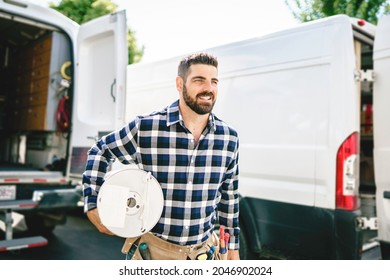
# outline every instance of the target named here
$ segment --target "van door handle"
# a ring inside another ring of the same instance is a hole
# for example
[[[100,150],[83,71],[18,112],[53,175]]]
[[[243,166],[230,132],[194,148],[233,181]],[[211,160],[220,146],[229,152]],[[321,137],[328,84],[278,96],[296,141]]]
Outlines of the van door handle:
[[[99,139],[99,137],[98,136],[87,136],[87,139],[94,140],[96,143]]]
[[[390,199],[390,191],[384,191],[383,196],[384,198],[389,199]]]
[[[114,87],[116,83],[116,79],[114,79],[113,83],[111,85],[111,97],[112,97],[114,102],[116,102],[116,98],[114,92]]]

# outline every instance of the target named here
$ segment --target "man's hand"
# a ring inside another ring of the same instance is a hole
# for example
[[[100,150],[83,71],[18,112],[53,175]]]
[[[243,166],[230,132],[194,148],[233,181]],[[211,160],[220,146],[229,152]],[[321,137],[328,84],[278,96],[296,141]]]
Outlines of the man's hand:
[[[113,233],[102,224],[99,216],[97,208],[95,208],[93,209],[88,211],[86,214],[88,218],[91,222],[99,231],[99,232],[110,235],[114,235]]]
[[[230,260],[240,260],[239,251],[240,250],[228,250],[228,252],[227,259]]]

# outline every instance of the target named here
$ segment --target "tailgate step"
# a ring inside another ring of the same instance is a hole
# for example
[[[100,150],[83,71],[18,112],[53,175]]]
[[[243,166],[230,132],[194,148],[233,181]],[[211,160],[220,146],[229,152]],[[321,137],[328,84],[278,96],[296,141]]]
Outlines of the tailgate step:
[[[45,246],[48,244],[48,240],[41,236],[33,236],[35,237],[17,238],[19,239],[6,240],[0,241],[0,252],[3,251],[19,250],[20,249],[36,247]]]

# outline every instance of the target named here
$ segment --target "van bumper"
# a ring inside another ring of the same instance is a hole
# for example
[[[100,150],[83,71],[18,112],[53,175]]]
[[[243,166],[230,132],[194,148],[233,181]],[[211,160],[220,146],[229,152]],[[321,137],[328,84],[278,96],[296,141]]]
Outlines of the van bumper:
[[[363,235],[362,231],[357,224],[357,220],[360,215],[360,211],[356,211],[334,210],[334,249],[335,247],[334,254],[335,254],[334,259],[361,259],[363,251]]]
[[[389,242],[381,241],[380,240],[380,244],[382,259],[385,260],[390,260],[390,244]]]
[[[74,209],[80,206],[80,201],[82,201],[82,190],[78,187],[67,189],[41,190],[34,191],[31,199],[20,199],[0,202],[0,209],[6,209],[19,211],[23,211],[55,209]]]
[[[82,199],[82,192],[77,187],[73,189],[47,190],[40,190],[34,191],[33,196],[33,201],[38,202],[37,209],[56,208],[76,208],[79,204]]]
[[[260,258],[303,259],[344,259],[353,260],[362,258],[363,244],[363,231],[357,226],[357,218],[361,216],[361,211],[349,211],[321,208],[246,197],[240,200],[240,221],[246,227],[241,229],[244,232],[250,233],[249,245]]]

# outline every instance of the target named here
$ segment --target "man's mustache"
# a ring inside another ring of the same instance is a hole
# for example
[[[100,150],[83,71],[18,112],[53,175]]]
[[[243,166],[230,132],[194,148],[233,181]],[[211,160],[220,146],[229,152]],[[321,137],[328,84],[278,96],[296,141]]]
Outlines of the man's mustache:
[[[198,93],[196,97],[210,97],[214,98],[214,94],[213,93],[208,91],[203,91],[205,92]]]

